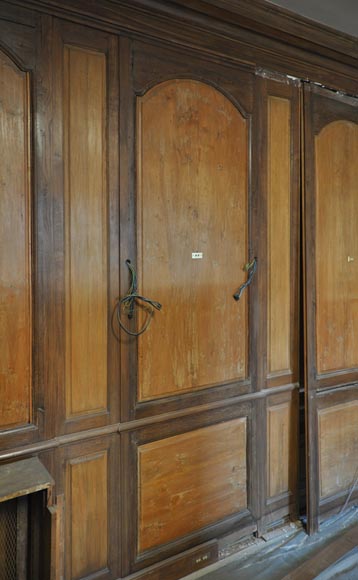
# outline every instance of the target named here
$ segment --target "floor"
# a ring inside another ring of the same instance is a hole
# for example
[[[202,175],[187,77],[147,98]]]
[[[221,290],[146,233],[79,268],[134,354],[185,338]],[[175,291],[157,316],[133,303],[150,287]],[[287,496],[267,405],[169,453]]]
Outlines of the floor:
[[[358,507],[350,507],[344,514],[333,516],[321,524],[319,533],[310,537],[306,535],[301,525],[289,524],[279,531],[272,532],[263,539],[257,540],[245,549],[199,572],[187,576],[184,580],[320,580],[358,580]]]

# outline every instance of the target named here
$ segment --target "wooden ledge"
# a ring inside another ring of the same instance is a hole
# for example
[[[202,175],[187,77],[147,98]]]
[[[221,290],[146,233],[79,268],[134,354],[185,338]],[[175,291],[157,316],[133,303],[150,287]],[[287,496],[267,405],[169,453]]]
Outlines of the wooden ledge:
[[[0,502],[7,501],[22,496],[30,494],[53,487],[54,481],[50,474],[38,458],[36,457],[11,463],[0,465]]]

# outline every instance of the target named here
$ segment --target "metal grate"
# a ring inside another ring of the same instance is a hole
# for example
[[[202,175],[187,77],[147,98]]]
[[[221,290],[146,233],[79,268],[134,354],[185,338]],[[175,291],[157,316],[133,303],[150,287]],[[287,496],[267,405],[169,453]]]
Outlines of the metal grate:
[[[12,500],[6,502],[0,503],[0,580],[17,580],[17,500]]]

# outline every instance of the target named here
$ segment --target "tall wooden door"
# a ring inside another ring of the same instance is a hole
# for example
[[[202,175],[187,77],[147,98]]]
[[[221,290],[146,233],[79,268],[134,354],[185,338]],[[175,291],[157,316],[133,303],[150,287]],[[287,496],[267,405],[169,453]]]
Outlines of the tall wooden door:
[[[144,425],[123,436],[126,458],[124,495],[133,499],[124,506],[129,522],[124,550],[125,573],[132,572],[144,565],[211,538],[241,522],[244,527],[255,523],[253,402],[232,402],[233,396],[257,390],[255,371],[256,338],[253,329],[256,315],[257,289],[255,277],[237,301],[233,296],[253,274],[258,251],[255,240],[256,223],[252,216],[251,161],[253,92],[253,74],[249,71],[222,66],[140,43],[125,42],[122,53],[122,87],[127,86],[126,104],[130,112],[123,113],[122,128],[127,143],[134,143],[130,153],[135,174],[122,174],[122,242],[121,246],[122,296],[126,294],[130,281],[128,262],[135,268],[139,294],[162,305],[161,310],[155,310],[146,332],[135,338],[121,329],[123,408],[123,419],[145,419]],[[125,308],[121,309],[121,320],[131,333],[138,331],[146,324],[148,303],[137,302],[137,315],[131,321]],[[129,64],[126,69],[123,58],[126,48]],[[251,261],[249,271],[243,268]]]
[[[305,92],[305,194],[306,316],[306,404],[308,479],[309,528],[312,533],[318,528],[320,517],[329,510],[341,511],[356,487],[358,470],[358,251],[358,231],[357,226],[358,204],[358,100],[318,88],[307,86]]]

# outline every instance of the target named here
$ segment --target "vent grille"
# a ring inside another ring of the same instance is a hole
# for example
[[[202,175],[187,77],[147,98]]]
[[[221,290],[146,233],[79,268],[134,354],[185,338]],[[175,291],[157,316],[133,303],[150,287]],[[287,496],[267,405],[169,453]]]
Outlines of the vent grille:
[[[0,580],[17,580],[17,500],[12,500],[6,502],[0,503]]]

